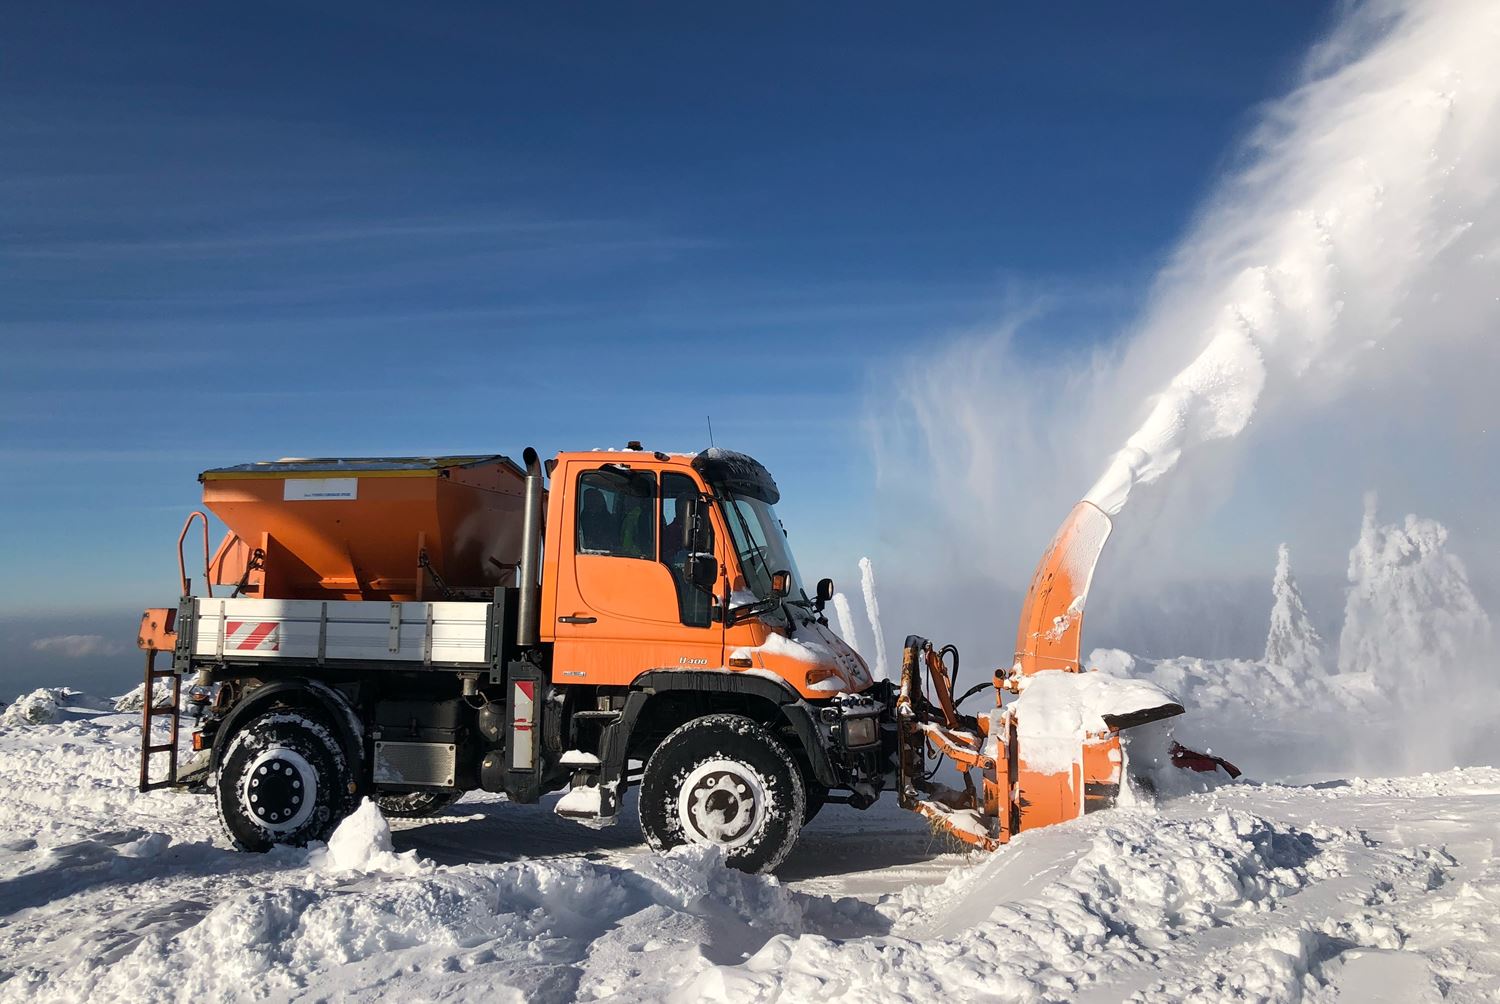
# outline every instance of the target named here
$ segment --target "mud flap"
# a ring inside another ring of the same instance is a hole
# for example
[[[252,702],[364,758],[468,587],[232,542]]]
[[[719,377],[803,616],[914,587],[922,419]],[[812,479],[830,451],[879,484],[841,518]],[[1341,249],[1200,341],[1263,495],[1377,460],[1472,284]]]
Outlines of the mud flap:
[[[517,803],[535,803],[541,795],[541,781],[539,765],[541,729],[539,720],[544,708],[545,690],[541,670],[528,662],[511,662],[507,672],[507,696],[508,704],[503,755],[505,764],[503,786],[506,793]]]

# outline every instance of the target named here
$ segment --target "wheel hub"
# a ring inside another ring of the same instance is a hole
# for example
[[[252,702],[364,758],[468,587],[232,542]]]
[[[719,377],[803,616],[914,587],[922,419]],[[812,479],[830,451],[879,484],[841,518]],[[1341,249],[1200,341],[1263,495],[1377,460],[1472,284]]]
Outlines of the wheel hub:
[[[259,826],[273,833],[290,831],[301,825],[311,813],[316,801],[317,791],[317,773],[304,757],[291,749],[274,748],[262,752],[248,767],[241,785],[241,800],[244,810]]]
[[[679,796],[679,818],[689,842],[715,844],[732,848],[747,844],[765,823],[768,812],[768,799],[760,778],[743,764],[730,761],[710,761],[699,766],[684,780]]]

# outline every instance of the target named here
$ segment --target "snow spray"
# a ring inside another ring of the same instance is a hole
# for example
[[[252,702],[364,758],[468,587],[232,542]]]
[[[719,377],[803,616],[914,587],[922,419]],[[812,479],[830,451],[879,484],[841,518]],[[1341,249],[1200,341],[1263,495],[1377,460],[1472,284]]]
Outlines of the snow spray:
[[[1349,370],[1355,356],[1399,342],[1448,338],[1460,327],[1428,322],[1429,300],[1470,278],[1480,279],[1475,256],[1491,258],[1485,270],[1493,283],[1500,218],[1494,194],[1500,175],[1500,6],[1486,0],[1363,4],[1313,56],[1307,83],[1275,109],[1251,148],[1258,158],[1230,184],[1186,250],[1210,261],[1209,270],[1176,294],[1196,301],[1193,309],[1158,312],[1174,324],[1208,311],[1193,358],[1155,394],[1145,418],[1112,458],[1085,497],[1112,515],[1120,512],[1135,487],[1156,482],[1176,466],[1183,454],[1207,442],[1236,437],[1249,425],[1262,398],[1311,382],[1323,392]]]
[[[1393,451],[1438,447],[1395,459],[1431,499],[1436,477],[1449,486],[1447,521],[1483,527],[1485,500],[1500,490],[1496,465],[1444,462],[1492,451],[1497,406],[1492,384],[1500,365],[1500,59],[1500,6],[1488,0],[1377,0],[1346,5],[1287,93],[1264,106],[1150,288],[1140,318],[1114,338],[1081,344],[1027,338],[1031,319],[1046,312],[1048,293],[1014,292],[994,330],[955,338],[894,367],[868,415],[884,534],[914,581],[904,578],[931,634],[954,638],[1024,584],[1062,515],[1083,494],[1120,519],[1109,567],[1138,547],[1150,584],[1172,582],[1181,543],[1212,521],[1200,518],[1230,493],[1296,495],[1300,486],[1273,448],[1297,448],[1299,465],[1328,483],[1348,470],[1350,499],[1388,475]],[[1346,499],[1323,490],[1299,499],[1304,527],[1329,533],[1344,525]],[[1222,632],[1196,629],[1197,608],[1159,628],[1160,639],[1132,630],[1142,645],[1214,644]],[[1199,546],[1185,558],[1214,576],[1250,558],[1243,546],[1219,559]],[[1336,547],[1303,555],[1313,568],[1333,567]],[[1096,600],[1095,627],[1128,611]],[[999,645],[979,661],[1007,658]]]
[[[1171,345],[1162,323],[1204,317],[1187,363],[1148,401],[1145,417],[1114,454],[1085,498],[1117,515],[1137,489],[1158,482],[1203,444],[1240,437],[1258,413],[1335,394],[1359,370],[1423,372],[1432,354],[1492,342],[1500,305],[1494,294],[1500,236],[1500,4],[1462,0],[1389,1],[1357,7],[1310,60],[1307,82],[1275,108],[1252,147],[1254,159],[1212,206],[1184,251],[1209,263],[1196,279],[1168,292],[1183,303],[1159,307],[1140,337]],[[1493,758],[1493,714],[1475,718],[1473,707],[1494,704],[1496,657],[1487,617],[1469,591],[1461,562],[1444,552],[1447,531],[1433,520],[1412,516],[1390,527],[1377,523],[1372,499],[1350,561],[1350,587],[1338,657],[1337,692],[1372,694],[1364,714],[1398,703],[1402,728],[1377,739],[1346,712],[1319,757],[1401,755],[1408,770]],[[1449,423],[1448,408],[1434,421]]]
[[[873,673],[876,680],[889,679],[886,647],[880,617],[879,605],[876,594],[872,561],[867,557],[862,557],[859,562],[863,594],[867,616],[874,638],[875,662]]]
[[[1062,513],[1078,498],[1080,469],[1095,476],[1085,496],[1119,519],[1113,564],[1170,583],[1173,544],[1195,528],[1169,523],[1172,515],[1201,517],[1205,495],[1226,492],[1232,460],[1250,464],[1237,491],[1285,496],[1304,538],[1325,539],[1343,521],[1343,497],[1304,491],[1286,457],[1256,452],[1268,446],[1295,449],[1301,468],[1346,481],[1351,494],[1393,476],[1424,484],[1453,526],[1484,527],[1496,465],[1471,460],[1493,451],[1494,377],[1500,366],[1500,59],[1500,5],[1488,0],[1374,0],[1344,6],[1288,93],[1258,109],[1257,122],[1158,277],[1139,321],[1113,343],[1037,353],[1016,337],[1037,307],[1018,301],[997,333],[962,338],[900,370],[872,417],[877,475],[893,536],[909,568],[943,572],[909,587],[930,635],[952,637],[992,616],[995,599],[1025,580]],[[1360,595],[1344,618],[1353,627],[1315,668],[1337,678],[1339,692],[1366,693],[1352,677],[1371,673],[1391,701],[1433,705],[1433,723],[1477,717],[1500,677],[1493,642],[1453,645],[1394,626],[1388,614],[1401,600]],[[1216,644],[1215,619],[1245,616],[1204,591],[1198,605],[1148,628],[1160,648]],[[1365,729],[1341,706],[1322,752],[1343,744],[1405,746],[1414,768],[1424,738],[1415,732]],[[1363,553],[1434,553],[1441,531],[1420,519],[1373,529]],[[1358,555],[1351,557],[1351,591],[1380,576]],[[1004,639],[980,639],[977,663],[1005,658]],[[1429,620],[1452,623],[1457,634],[1482,635],[1477,616]],[[949,574],[954,566],[982,572],[984,590]],[[1217,576],[1234,557],[1193,557]],[[1121,613],[1106,603],[1095,612],[1095,632]],[[1156,547],[1130,555],[1154,530]],[[1474,685],[1455,688],[1458,666]],[[935,516],[913,522],[915,506]],[[1323,770],[1321,752],[1305,769]]]
[[[850,602],[845,594],[841,592],[834,594],[831,601],[834,608],[838,633],[843,640],[863,658],[864,654],[861,650],[857,640],[855,625]]]

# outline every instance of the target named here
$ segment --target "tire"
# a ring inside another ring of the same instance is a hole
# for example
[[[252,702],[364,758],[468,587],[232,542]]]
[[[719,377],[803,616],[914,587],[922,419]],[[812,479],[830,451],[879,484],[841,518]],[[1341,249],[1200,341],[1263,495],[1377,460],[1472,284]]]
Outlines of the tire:
[[[237,849],[262,852],[277,844],[302,846],[313,840],[325,840],[355,806],[353,775],[341,744],[324,724],[295,710],[274,710],[249,721],[231,740],[218,770],[216,792],[220,821]]]
[[[438,791],[415,791],[413,792],[383,794],[376,797],[375,801],[385,816],[393,818],[420,818],[436,815],[461,798],[461,792]]]
[[[720,845],[728,865],[749,872],[772,870],[783,861],[795,843],[806,811],[806,795],[802,772],[783,742],[751,719],[731,714],[716,714],[690,721],[667,736],[647,760],[641,785],[640,819],[648,844],[658,852],[689,843]]]
[[[803,817],[804,826],[816,816],[826,803],[830,792],[829,789],[813,778],[804,774],[804,782],[806,802]]]

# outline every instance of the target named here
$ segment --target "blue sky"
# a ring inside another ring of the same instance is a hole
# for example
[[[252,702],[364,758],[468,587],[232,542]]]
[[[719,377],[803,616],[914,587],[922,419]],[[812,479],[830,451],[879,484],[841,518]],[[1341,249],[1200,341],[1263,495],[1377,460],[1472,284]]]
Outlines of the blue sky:
[[[1135,5],[601,5],[27,5],[10,10],[0,47],[0,342],[0,554],[0,625],[9,641],[131,623],[136,610],[174,595],[173,541],[206,467],[270,457],[571,449],[639,440],[671,450],[705,446],[710,413],[717,441],[756,453],[777,473],[804,575],[849,568],[870,528],[871,463],[864,425],[877,381],[956,334],[995,322],[1017,289],[1053,291],[1051,312],[1024,330],[1024,351],[1113,337],[1136,310],[1151,278],[1259,104],[1285,89],[1330,13],[1323,3]]]

